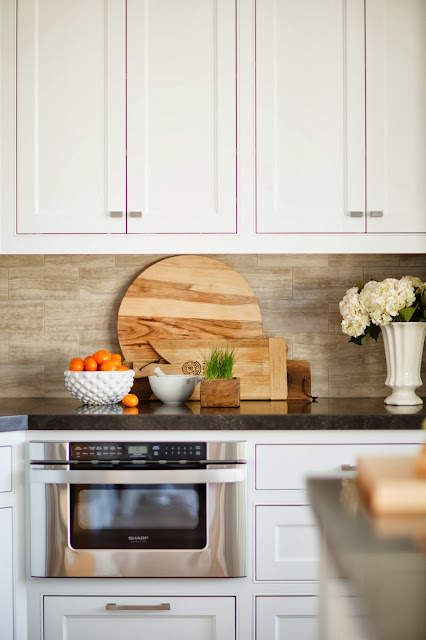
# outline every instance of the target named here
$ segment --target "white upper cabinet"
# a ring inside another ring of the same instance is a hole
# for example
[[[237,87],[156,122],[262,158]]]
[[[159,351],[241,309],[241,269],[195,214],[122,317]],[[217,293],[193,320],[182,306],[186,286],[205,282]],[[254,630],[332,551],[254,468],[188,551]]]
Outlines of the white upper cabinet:
[[[364,21],[363,2],[355,0],[259,0],[256,4],[256,111],[257,185],[257,231],[261,233],[309,233],[364,232],[364,158],[365,154],[364,129]],[[360,217],[351,217],[351,212],[357,212]]]
[[[127,88],[128,110],[127,129],[128,151],[128,232],[133,233],[183,233],[236,232],[236,40],[235,3],[228,0],[128,0],[127,65]]]
[[[426,233],[426,36],[426,0],[366,0],[366,12],[363,0],[259,0],[256,4],[256,57],[257,233]]]
[[[17,4],[17,203],[17,233],[45,234],[52,233],[117,233],[125,231],[126,183],[125,168],[125,2],[117,0],[20,0]]]
[[[426,0],[366,0],[366,66],[367,168],[367,230],[376,233],[386,232],[397,233],[426,233]]]
[[[1,0],[0,43],[1,188],[0,193],[1,252],[7,253],[394,253],[426,253],[426,0],[18,0]]]
[[[135,233],[236,232],[236,46],[235,3],[225,0],[129,0],[63,0],[19,0],[17,20],[17,233],[45,234],[56,233]]]

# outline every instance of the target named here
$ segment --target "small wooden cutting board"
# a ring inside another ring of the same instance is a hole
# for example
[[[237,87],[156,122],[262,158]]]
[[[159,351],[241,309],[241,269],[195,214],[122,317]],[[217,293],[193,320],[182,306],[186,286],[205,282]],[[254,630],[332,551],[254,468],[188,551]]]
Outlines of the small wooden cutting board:
[[[284,338],[261,338],[253,340],[214,340],[214,346],[227,346],[237,350],[234,375],[240,378],[240,396],[242,400],[260,400],[264,399],[283,400],[287,398],[287,392],[286,343]],[[198,363],[202,369],[205,356],[212,346],[212,341],[198,340],[150,340],[150,345],[155,351],[167,364],[157,363],[149,364],[145,361],[134,361],[133,366],[138,377],[142,377],[154,374],[154,370],[158,365],[165,374],[182,374],[184,363]],[[197,386],[191,399],[199,399],[199,388]],[[192,373],[198,373],[195,367]]]

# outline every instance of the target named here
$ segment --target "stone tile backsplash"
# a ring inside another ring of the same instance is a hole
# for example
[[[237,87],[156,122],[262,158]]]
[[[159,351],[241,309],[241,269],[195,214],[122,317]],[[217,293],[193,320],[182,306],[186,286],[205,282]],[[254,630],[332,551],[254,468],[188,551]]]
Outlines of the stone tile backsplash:
[[[149,265],[166,256],[151,255],[0,255],[0,397],[69,397],[63,382],[63,374],[72,356],[85,356],[101,348],[119,352],[116,324],[118,308],[125,291],[137,275]],[[382,337],[377,342],[368,339],[362,348],[348,342],[348,338],[341,333],[338,303],[348,288],[363,283],[372,278],[399,277],[409,274],[426,281],[426,255],[276,255],[247,255],[213,255],[237,270],[250,284],[258,300],[262,313],[264,334],[269,337],[285,336],[288,346],[288,359],[310,360],[312,372],[312,393],[321,397],[382,397],[388,394],[385,385],[386,369]],[[426,357],[424,352],[422,378],[426,382]],[[426,384],[420,390],[420,395],[426,396]]]

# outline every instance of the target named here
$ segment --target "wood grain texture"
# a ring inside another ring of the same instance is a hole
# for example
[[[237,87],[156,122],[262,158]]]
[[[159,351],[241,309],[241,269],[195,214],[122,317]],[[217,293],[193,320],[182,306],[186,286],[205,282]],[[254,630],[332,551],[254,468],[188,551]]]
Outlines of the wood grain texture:
[[[270,338],[268,341],[270,385],[270,400],[281,400],[287,398],[287,375],[286,356],[287,350],[285,340],[281,338]]]
[[[248,283],[235,270],[218,260],[205,256],[183,255],[164,259],[145,269],[131,284],[123,298],[118,313],[117,329],[121,350],[126,360],[136,360],[154,358],[156,353],[149,346],[149,340],[176,338],[188,338],[209,340],[247,338],[263,338],[261,312],[255,296]]]
[[[240,382],[239,378],[235,377],[231,379],[218,379],[210,380],[202,379],[200,385],[200,404],[201,408],[210,407],[230,407],[235,408],[240,406]]]
[[[288,392],[287,396],[289,400],[307,400],[311,393],[311,366],[309,361],[297,360],[289,360],[287,363],[287,374]],[[305,388],[306,394],[304,391]]]

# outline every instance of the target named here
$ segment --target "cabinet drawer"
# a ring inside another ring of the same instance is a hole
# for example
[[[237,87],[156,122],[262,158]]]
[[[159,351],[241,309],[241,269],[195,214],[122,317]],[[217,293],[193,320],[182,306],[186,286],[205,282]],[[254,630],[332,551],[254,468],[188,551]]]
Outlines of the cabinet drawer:
[[[257,490],[305,490],[305,480],[307,475],[323,474],[343,471],[342,466],[355,466],[358,456],[373,455],[382,455],[386,456],[399,455],[415,455],[418,451],[419,444],[316,444],[278,445],[274,444],[256,445],[256,459],[255,486]]]
[[[105,640],[115,640],[120,637],[129,640],[139,640],[143,638],[151,638],[157,640],[186,640],[191,637],[200,640],[235,640],[236,606],[236,598],[232,596],[222,597],[185,597],[161,595],[156,597],[116,596],[44,596],[44,640],[91,640],[95,637]]]
[[[319,531],[310,508],[306,506],[269,506],[257,506],[255,514],[255,545],[256,550],[255,571],[256,580],[262,581],[267,580],[275,581],[298,580],[316,580],[319,554]]]
[[[0,493],[5,492],[12,492],[12,446],[0,446]]]
[[[256,640],[317,640],[318,636],[317,623],[317,598],[313,596],[257,596],[256,601]]]

